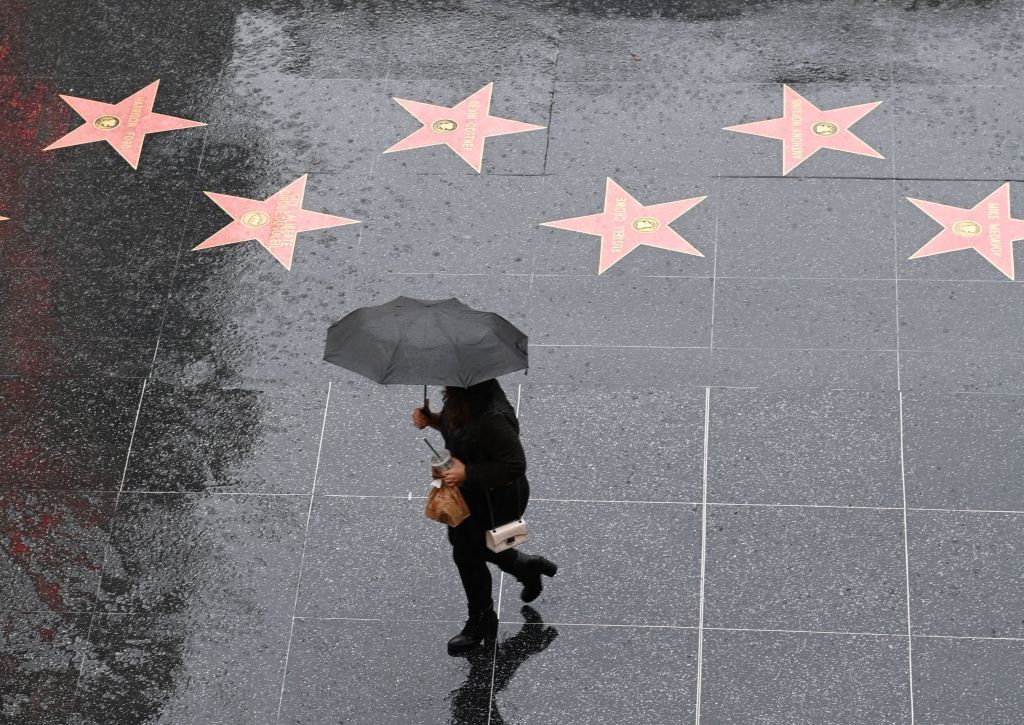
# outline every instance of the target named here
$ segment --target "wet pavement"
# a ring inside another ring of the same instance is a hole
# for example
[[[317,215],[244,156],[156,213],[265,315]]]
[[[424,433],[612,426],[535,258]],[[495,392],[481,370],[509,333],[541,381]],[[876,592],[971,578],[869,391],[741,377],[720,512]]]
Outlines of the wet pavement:
[[[155,723],[588,723],[1017,725],[1024,710],[1024,291],[1012,250],[1024,213],[1023,5],[1014,1],[860,0],[729,2],[376,2],[253,0],[153,3],[8,0],[0,9],[0,376],[0,723]],[[532,484],[529,550],[545,552],[562,567],[533,607],[522,608],[515,581],[495,576],[499,641],[467,658],[448,658],[443,644],[462,625],[464,602],[442,527],[424,518],[424,453],[408,417],[419,390],[381,387],[321,362],[326,327],[354,308],[397,297],[447,298],[500,313],[530,335],[531,370],[502,379],[521,416]],[[151,112],[181,119],[166,131],[135,94],[160,80]],[[43,150],[79,127],[76,145]]]

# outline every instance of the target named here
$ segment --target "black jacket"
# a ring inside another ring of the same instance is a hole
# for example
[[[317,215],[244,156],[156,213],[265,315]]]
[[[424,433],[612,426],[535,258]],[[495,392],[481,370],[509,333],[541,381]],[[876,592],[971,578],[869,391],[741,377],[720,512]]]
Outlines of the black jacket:
[[[446,446],[453,456],[465,463],[467,476],[461,490],[472,513],[487,519],[490,526],[490,518],[483,489],[489,493],[497,526],[521,516],[528,495],[525,454],[519,438],[519,427],[514,410],[496,380],[490,380],[467,389],[470,400],[471,416],[460,428],[451,428],[445,409],[441,413],[441,429]]]

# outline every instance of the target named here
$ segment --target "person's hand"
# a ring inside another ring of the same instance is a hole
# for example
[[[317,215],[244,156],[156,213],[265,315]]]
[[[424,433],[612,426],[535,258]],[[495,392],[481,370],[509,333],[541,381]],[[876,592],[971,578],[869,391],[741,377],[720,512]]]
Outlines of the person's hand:
[[[428,427],[432,421],[430,414],[422,408],[417,408],[412,413],[412,420],[413,424],[416,428],[421,429]]]
[[[444,484],[450,486],[460,486],[466,481],[466,469],[464,464],[457,458],[453,458],[451,467],[441,473],[440,477]]]

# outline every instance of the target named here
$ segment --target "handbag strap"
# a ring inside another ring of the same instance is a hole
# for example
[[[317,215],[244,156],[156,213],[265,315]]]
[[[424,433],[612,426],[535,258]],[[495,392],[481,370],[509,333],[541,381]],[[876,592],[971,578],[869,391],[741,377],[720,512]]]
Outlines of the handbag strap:
[[[517,432],[519,431],[519,424],[514,411],[507,399],[503,401],[492,401],[492,406],[488,413],[490,415],[498,414],[506,416],[506,418]],[[484,484],[483,488],[492,524],[492,530],[497,528],[490,499],[488,487]],[[517,501],[517,510],[522,510],[521,491],[518,484],[520,479],[513,479],[510,483],[516,485]]]
[[[493,510],[489,494],[488,486],[482,486],[484,493],[492,525],[491,528],[496,530],[497,526],[494,517]],[[520,479],[512,479],[514,480],[505,485],[515,485],[517,496],[517,510],[521,510],[521,492],[519,484]]]
[[[486,486],[483,486],[485,496],[487,505],[489,512],[492,526],[490,527],[493,529],[497,528],[495,522],[493,511],[490,498],[489,493]]]

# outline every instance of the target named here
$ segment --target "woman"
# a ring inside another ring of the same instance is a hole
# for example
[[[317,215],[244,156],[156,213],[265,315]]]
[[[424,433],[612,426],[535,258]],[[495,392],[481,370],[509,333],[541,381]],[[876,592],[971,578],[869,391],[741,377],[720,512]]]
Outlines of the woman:
[[[444,485],[459,486],[471,514],[458,527],[448,527],[448,537],[467,599],[469,617],[463,629],[448,642],[449,654],[458,654],[468,651],[496,635],[497,619],[493,606],[491,577],[487,562],[495,564],[522,584],[521,600],[531,602],[542,592],[541,575],[554,576],[558,566],[543,557],[524,554],[513,548],[496,554],[485,546],[485,532],[490,529],[523,516],[529,496],[525,456],[519,437],[519,426],[513,408],[496,380],[492,379],[467,388],[445,387],[444,406],[440,413],[433,413],[426,407],[413,410],[412,421],[417,428],[431,427],[440,431],[453,458],[453,466],[438,476]]]

